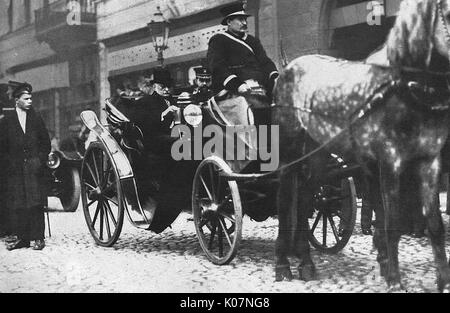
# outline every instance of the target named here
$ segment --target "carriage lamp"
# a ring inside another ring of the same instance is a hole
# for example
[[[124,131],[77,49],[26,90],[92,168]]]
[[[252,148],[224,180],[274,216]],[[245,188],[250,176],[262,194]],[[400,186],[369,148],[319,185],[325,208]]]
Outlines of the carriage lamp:
[[[158,62],[160,62],[160,66],[163,66],[164,61],[163,52],[168,48],[169,30],[170,32],[169,25],[169,21],[164,18],[163,14],[158,5],[156,13],[154,13],[154,19],[152,19],[148,25],[150,32],[153,44],[158,56]]]
[[[48,155],[47,164],[47,166],[48,168],[53,170],[59,168],[59,167],[61,163],[61,159],[56,153],[52,152]]]

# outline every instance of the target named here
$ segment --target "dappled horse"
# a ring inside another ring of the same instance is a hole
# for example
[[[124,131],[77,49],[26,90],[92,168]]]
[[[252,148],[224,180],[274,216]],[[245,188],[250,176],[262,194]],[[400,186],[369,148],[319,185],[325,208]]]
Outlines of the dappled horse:
[[[381,274],[386,280],[390,290],[402,290],[398,259],[398,245],[402,234],[400,202],[408,197],[401,187],[409,183],[402,178],[406,171],[415,176],[419,182],[417,189],[423,214],[426,220],[437,269],[438,287],[440,291],[450,292],[450,272],[444,245],[445,238],[443,222],[437,203],[438,178],[441,164],[440,151],[448,136],[448,104],[450,97],[447,81],[449,66],[450,32],[450,0],[406,0],[401,3],[399,14],[386,43],[388,66],[345,61],[325,56],[315,55],[300,57],[289,64],[279,79],[276,89],[276,105],[273,111],[273,124],[280,124],[280,155],[285,165],[301,156],[304,145],[300,139],[305,131],[319,145],[351,162],[358,162],[363,170],[370,188],[370,205],[375,209],[377,219],[373,245],[377,248]],[[286,170],[281,173],[281,185],[278,199],[279,221],[279,232],[276,244],[276,279],[292,279],[288,257],[292,253],[301,259],[299,273],[303,279],[314,279],[315,271],[307,241],[308,226],[304,207],[297,210],[298,176],[294,171]]]

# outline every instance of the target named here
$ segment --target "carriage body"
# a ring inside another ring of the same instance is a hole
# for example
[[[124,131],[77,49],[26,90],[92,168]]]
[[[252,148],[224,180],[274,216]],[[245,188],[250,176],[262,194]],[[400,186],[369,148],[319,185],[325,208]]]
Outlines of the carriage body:
[[[98,141],[92,143],[87,150],[81,171],[83,207],[87,224],[92,236],[99,245],[108,247],[114,245],[119,238],[125,215],[135,227],[160,233],[172,224],[182,211],[192,211],[197,234],[201,245],[208,258],[215,264],[221,265],[230,263],[237,252],[241,239],[243,215],[247,215],[252,219],[260,222],[277,215],[276,204],[278,181],[276,176],[260,178],[259,160],[248,161],[246,168],[237,174],[232,163],[217,155],[194,155],[189,159],[176,161],[170,157],[157,155],[146,148],[144,142],[148,142],[140,124],[130,118],[136,99],[123,97],[115,100],[113,104],[111,99],[106,100],[107,125],[102,125],[94,113],[89,111],[83,112],[81,117],[86,126],[96,134]],[[189,140],[193,151],[205,143],[202,136],[198,137],[193,134],[203,134],[205,128],[212,125],[225,134],[229,123],[217,109],[217,103],[210,101],[199,103],[187,93],[178,99],[178,110],[174,125],[182,128],[173,128],[174,141],[179,140],[189,133]],[[311,243],[324,252],[337,252],[344,247],[353,230],[356,207],[356,196],[352,182],[345,179],[345,189],[352,194],[351,203],[347,203],[353,224],[349,223],[343,228],[345,235],[340,234],[331,250],[329,244],[323,247],[312,233]],[[325,195],[321,193],[317,199],[311,224],[313,228],[336,234],[336,229],[327,229],[326,225],[317,227],[318,219],[323,218],[330,222],[330,215],[323,214],[330,206],[325,205]],[[262,95],[259,91],[249,100],[261,104]],[[266,106],[258,111],[263,115],[270,114],[270,107]],[[337,211],[333,207],[333,214],[337,216]],[[240,175],[240,179],[233,176]]]

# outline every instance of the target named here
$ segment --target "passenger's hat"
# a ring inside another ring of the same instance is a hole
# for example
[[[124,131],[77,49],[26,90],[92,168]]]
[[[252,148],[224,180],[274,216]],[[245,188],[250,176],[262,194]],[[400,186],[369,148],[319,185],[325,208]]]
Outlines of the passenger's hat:
[[[252,15],[246,13],[245,11],[246,5],[242,3],[235,3],[233,4],[225,7],[220,10],[221,14],[223,15],[223,19],[221,23],[221,24],[226,26],[227,24],[227,19],[232,17],[243,16],[248,17]]]
[[[19,98],[24,94],[31,94],[32,92],[32,86],[28,83],[25,82],[21,83],[22,82],[9,81],[9,84],[12,88],[12,96],[15,98]]]
[[[170,73],[166,68],[156,68],[153,73],[150,79],[150,83],[159,83],[164,85],[168,87],[171,87],[173,83]]]
[[[197,78],[211,78],[211,74],[207,68],[203,67],[198,67],[194,68],[194,69]]]

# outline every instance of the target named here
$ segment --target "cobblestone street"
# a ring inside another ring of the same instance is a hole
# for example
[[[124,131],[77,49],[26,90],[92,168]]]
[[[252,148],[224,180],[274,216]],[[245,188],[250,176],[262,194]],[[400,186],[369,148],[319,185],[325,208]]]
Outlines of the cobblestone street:
[[[189,222],[190,214],[182,213],[172,228],[159,235],[133,228],[126,220],[119,242],[112,248],[103,248],[95,245],[85,224],[82,207],[74,213],[50,212],[52,238],[47,239],[47,247],[38,253],[29,248],[8,252],[2,242],[0,246],[0,292],[13,293],[37,292],[54,293],[95,293],[99,292],[130,293],[138,292],[153,293],[279,293],[324,292],[358,293],[365,292],[383,293],[387,291],[385,283],[379,278],[376,253],[372,248],[372,236],[362,236],[358,219],[354,234],[345,249],[336,255],[324,255],[313,250],[313,258],[319,274],[317,281],[307,283],[297,280],[279,283],[274,283],[274,247],[278,222],[274,218],[260,224],[245,218],[242,244],[236,259],[228,266],[219,267],[210,263],[203,254],[196,236],[193,222]],[[431,248],[426,239],[417,239],[404,236],[400,244],[400,268],[407,292],[436,293],[435,273]],[[448,229],[448,218],[445,214],[445,222]],[[51,200],[53,207],[59,204]]]

